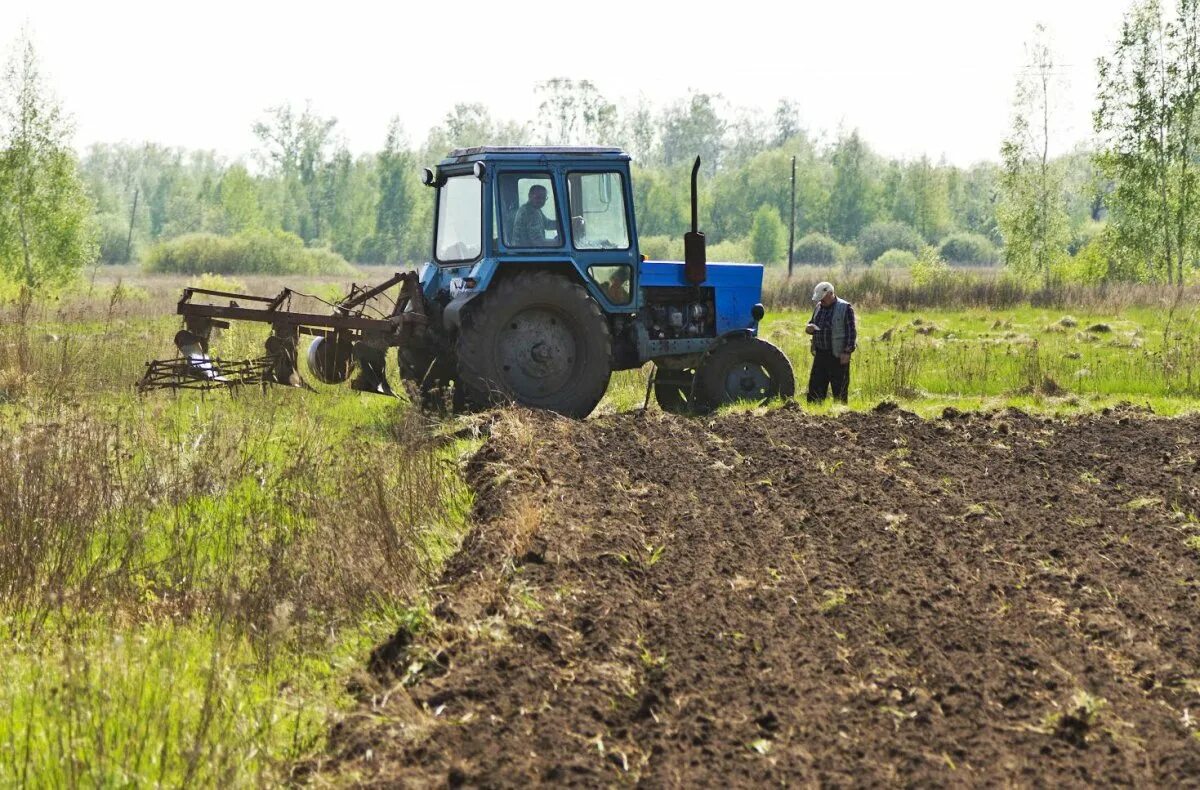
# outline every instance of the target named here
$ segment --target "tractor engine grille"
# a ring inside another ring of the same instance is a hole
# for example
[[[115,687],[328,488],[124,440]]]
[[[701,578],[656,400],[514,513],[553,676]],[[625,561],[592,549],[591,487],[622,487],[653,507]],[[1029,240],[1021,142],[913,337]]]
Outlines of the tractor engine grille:
[[[715,308],[712,288],[663,287],[646,290],[646,306],[641,317],[652,340],[697,338],[715,336]]]

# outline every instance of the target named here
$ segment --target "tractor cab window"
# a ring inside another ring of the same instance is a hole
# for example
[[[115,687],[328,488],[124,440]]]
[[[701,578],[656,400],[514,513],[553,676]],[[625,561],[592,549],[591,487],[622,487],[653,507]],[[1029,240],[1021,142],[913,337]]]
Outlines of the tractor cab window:
[[[548,173],[534,173],[524,174],[502,173],[497,180],[499,212],[505,246],[514,248],[559,247],[562,243],[562,236],[552,179]]]
[[[479,257],[482,247],[482,188],[480,180],[472,174],[449,177],[439,190],[438,200],[437,233],[435,248],[436,260],[441,263],[458,263],[472,261]]]
[[[616,249],[628,249],[630,245],[627,221],[622,173],[617,172],[573,173],[568,176],[568,188],[574,247],[581,250]]]

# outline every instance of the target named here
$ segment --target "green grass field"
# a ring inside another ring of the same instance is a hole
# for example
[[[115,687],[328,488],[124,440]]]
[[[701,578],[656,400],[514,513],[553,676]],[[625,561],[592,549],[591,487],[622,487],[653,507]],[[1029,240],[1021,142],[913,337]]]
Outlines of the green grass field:
[[[284,780],[295,762],[319,753],[328,724],[351,702],[345,686],[379,639],[421,612],[411,607],[462,534],[471,499],[456,470],[473,446],[470,416],[435,422],[404,402],[318,385],[316,394],[278,388],[263,392],[136,396],[132,388],[148,359],[170,355],[179,278],[140,278],[127,284],[101,277],[92,288],[38,308],[23,328],[5,311],[0,325],[0,785],[247,785]],[[1191,305],[1179,310],[1140,308],[1110,314],[1051,309],[887,311],[862,308],[849,409],[893,400],[918,412],[1012,406],[1054,414],[1095,409],[1125,401],[1171,415],[1200,406],[1200,315]],[[770,313],[762,330],[792,358],[801,390],[808,376],[806,312]],[[641,408],[648,371],[618,373],[598,413]],[[224,333],[221,354],[233,358],[257,355],[265,330],[239,326]],[[328,294],[337,283],[316,280],[299,288]],[[250,287],[270,293],[279,283],[260,279]]]
[[[868,408],[889,399],[921,414],[935,414],[948,406],[963,409],[1015,407],[1054,414],[1080,412],[1128,401],[1166,415],[1194,409],[1200,401],[1200,313],[1192,306],[1169,316],[1166,310],[1142,307],[1111,314],[1024,307],[1006,310],[859,310],[859,350],[853,358],[850,408]],[[800,393],[805,389],[811,359],[804,329],[810,314],[792,311],[769,314],[763,325],[763,336],[781,346],[792,360]],[[615,409],[639,407],[645,394],[646,371],[620,374],[607,402]]]

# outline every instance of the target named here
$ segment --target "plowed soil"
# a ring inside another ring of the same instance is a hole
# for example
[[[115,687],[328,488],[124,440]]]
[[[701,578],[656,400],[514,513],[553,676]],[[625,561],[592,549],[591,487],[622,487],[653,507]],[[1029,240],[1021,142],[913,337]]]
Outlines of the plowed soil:
[[[657,415],[621,415],[582,422],[529,413],[502,413],[468,471],[477,493],[473,530],[430,602],[432,615],[379,648],[361,690],[362,706],[332,732],[330,768],[346,779],[398,786],[643,785],[655,787],[805,785],[1169,785],[1200,784],[1200,416],[1169,420],[1127,410],[1064,422],[1012,413],[944,416],[930,422],[887,405],[870,412],[820,419],[795,408],[696,421]]]

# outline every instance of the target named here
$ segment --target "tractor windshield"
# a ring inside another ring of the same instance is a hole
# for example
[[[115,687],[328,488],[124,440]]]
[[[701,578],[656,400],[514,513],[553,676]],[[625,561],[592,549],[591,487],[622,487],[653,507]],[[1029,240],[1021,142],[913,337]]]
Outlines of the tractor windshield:
[[[460,263],[474,260],[479,257],[482,247],[482,182],[472,174],[449,177],[439,191],[435,255],[438,263]]]

